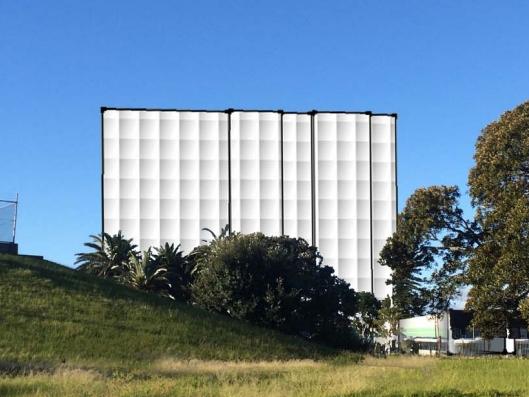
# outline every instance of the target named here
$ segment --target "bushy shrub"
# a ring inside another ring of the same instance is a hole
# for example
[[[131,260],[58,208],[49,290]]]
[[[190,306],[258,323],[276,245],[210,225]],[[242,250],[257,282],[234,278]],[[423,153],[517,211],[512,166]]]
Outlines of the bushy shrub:
[[[358,347],[358,340],[351,319],[357,311],[356,295],[346,282],[335,276],[332,267],[322,265],[322,259],[316,248],[309,245],[305,240],[286,237],[268,237],[260,233],[246,235],[234,234],[214,239],[209,244],[198,247],[189,256],[195,269],[195,277],[192,287],[192,296],[194,301],[205,308],[237,318],[246,320],[337,347],[348,348]]]

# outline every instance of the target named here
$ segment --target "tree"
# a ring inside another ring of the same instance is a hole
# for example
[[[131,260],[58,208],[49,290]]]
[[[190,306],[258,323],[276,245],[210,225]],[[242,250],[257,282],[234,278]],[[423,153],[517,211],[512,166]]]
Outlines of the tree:
[[[153,256],[150,249],[140,255],[136,245],[132,243],[132,239],[126,239],[120,230],[117,234],[113,235],[106,233],[101,236],[92,235],[93,242],[85,243],[85,246],[91,248],[93,252],[83,253],[78,253],[76,263],[80,264],[76,269],[103,278],[109,278],[133,288],[157,293],[174,299],[173,291],[180,292],[179,285],[174,288],[170,279],[179,263],[184,260],[177,247],[167,245],[156,249],[157,254]]]
[[[479,328],[484,336],[489,337],[499,334],[503,335],[510,322],[522,314],[529,321],[529,314],[524,303],[529,294],[529,101],[503,114],[499,120],[488,125],[479,136],[474,157],[475,163],[469,174],[470,193],[476,212],[476,218],[483,231],[483,241],[476,249],[470,261],[467,281],[472,285],[466,307],[474,312],[474,325]]]
[[[316,248],[309,245],[305,240],[286,237],[267,237],[260,233],[244,235],[236,233],[229,235],[223,235],[196,249],[190,254],[195,270],[192,292],[194,301],[206,308],[232,317],[246,320],[337,347],[352,348],[359,345],[351,319],[357,313],[357,302],[355,293],[346,282],[335,276],[332,267],[322,265],[322,259]]]
[[[172,244],[165,243],[162,247],[155,248],[155,253],[150,264],[149,271],[155,271],[158,269],[166,269],[165,277],[168,281],[170,285],[169,293],[172,297],[186,301],[190,299],[191,291],[191,286],[193,278],[193,268],[192,263],[183,253],[180,249],[180,245],[176,246]]]
[[[379,335],[388,338],[393,336],[398,335],[399,329],[399,321],[402,317],[402,313],[400,312],[398,307],[392,304],[390,297],[388,296],[382,300],[380,304],[380,308],[378,314],[377,324],[377,328]]]
[[[96,275],[97,277],[110,278],[122,275],[125,270],[131,256],[138,257],[137,246],[132,243],[132,239],[126,239],[120,230],[116,235],[109,235],[107,232],[102,235],[90,235],[93,241],[83,244],[87,247],[92,249],[92,252],[76,254],[77,258],[75,264],[78,264],[77,270]]]
[[[392,269],[392,275],[388,283],[393,285],[393,303],[402,317],[427,314],[439,315],[447,309],[452,301],[457,297],[459,289],[464,283],[464,276],[472,249],[480,242],[481,234],[477,224],[464,218],[459,202],[460,195],[457,186],[433,186],[417,189],[407,201],[404,209],[398,218],[397,231],[389,238],[380,255],[380,263]]]
[[[371,343],[375,336],[379,335],[379,312],[381,308],[381,303],[371,292],[357,292],[356,296],[357,300],[357,312],[354,319],[355,326],[363,340],[367,343]]]
[[[160,294],[174,299],[170,292],[172,286],[167,276],[169,270],[162,265],[154,262],[150,249],[143,252],[141,258],[133,254],[130,255],[126,268],[122,275],[117,278],[120,282],[132,288]]]

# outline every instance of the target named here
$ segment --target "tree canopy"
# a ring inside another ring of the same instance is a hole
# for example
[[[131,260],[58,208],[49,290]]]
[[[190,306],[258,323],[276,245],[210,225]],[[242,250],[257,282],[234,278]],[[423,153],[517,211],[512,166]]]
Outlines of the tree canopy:
[[[393,285],[393,303],[400,317],[442,312],[448,307],[462,285],[470,286],[466,308],[473,312],[474,324],[486,338],[504,334],[511,322],[521,317],[529,322],[529,101],[502,115],[499,119],[485,127],[478,139],[474,157],[475,163],[469,173],[468,186],[476,216],[471,220],[465,219],[459,204],[459,192],[456,186],[435,186],[417,189],[407,202],[399,217],[397,231],[388,241],[381,253],[381,264],[388,266],[394,271],[389,283]]]
[[[505,113],[496,121],[487,126],[482,132],[477,141],[475,155],[475,165],[470,171],[468,183],[473,204],[476,210],[476,219],[483,230],[483,242],[474,250],[470,263],[468,274],[468,281],[471,285],[466,308],[475,311],[474,324],[479,327],[486,336],[502,333],[511,320],[523,314],[529,320],[528,313],[524,311],[520,312],[520,306],[529,295],[529,101]]]
[[[324,265],[316,247],[310,246],[305,240],[292,238],[285,236],[276,237],[266,236],[260,233],[244,234],[235,233],[214,239],[207,244],[196,248],[189,256],[194,263],[195,277],[192,287],[192,299],[204,308],[237,318],[246,320],[337,347],[348,348],[359,347],[360,341],[351,318],[355,317],[358,311],[356,293],[345,281],[335,276],[333,268]],[[367,311],[369,304],[365,301],[362,307]]]
[[[405,207],[399,216],[397,230],[388,240],[380,255],[380,263],[392,269],[392,275],[388,283],[393,285],[393,303],[403,317],[428,314],[438,314],[447,309],[455,297],[464,281],[464,276],[471,250],[477,243],[480,237],[479,230],[475,222],[465,219],[459,204],[460,193],[457,186],[432,186],[430,187],[417,189],[407,201]]]

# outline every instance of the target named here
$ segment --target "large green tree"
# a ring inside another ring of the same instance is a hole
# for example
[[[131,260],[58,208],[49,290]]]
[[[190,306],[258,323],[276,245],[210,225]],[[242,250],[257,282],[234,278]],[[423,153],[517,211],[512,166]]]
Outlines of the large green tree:
[[[358,311],[356,294],[345,281],[335,276],[332,268],[324,265],[317,249],[302,239],[296,239],[285,236],[271,237],[258,233],[246,234],[233,233],[215,238],[209,243],[196,248],[189,256],[195,268],[192,290],[193,300],[204,308],[236,318],[278,329],[284,332],[299,335],[311,340],[342,348],[359,348],[359,341],[352,320]]]
[[[471,257],[467,281],[472,285],[466,307],[474,312],[474,325],[480,328],[483,335],[489,337],[499,334],[503,334],[510,321],[520,315],[520,308],[525,309],[529,306],[523,303],[529,295],[529,101],[505,113],[496,121],[487,126],[482,132],[476,144],[475,163],[469,174],[470,193],[476,210],[476,218],[483,230],[483,241]],[[529,321],[529,312],[522,309],[522,313]]]
[[[479,242],[480,236],[479,229],[475,223],[466,219],[459,205],[460,192],[456,186],[433,186],[417,189],[407,201],[404,210],[399,214],[397,230],[388,240],[380,255],[380,263],[392,269],[392,275],[388,283],[393,286],[393,304],[402,317],[429,314],[437,315],[446,310],[457,295],[464,282],[464,275],[472,248]]]

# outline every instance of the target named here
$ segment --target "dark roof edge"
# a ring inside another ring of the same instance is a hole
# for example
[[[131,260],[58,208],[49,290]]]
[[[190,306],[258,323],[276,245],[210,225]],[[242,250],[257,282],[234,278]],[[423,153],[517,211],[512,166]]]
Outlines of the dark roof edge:
[[[374,113],[370,111],[336,111],[324,110],[296,111],[287,111],[280,109],[272,110],[274,109],[238,109],[230,108],[221,110],[209,109],[195,109],[173,108],[158,108],[136,107],[118,107],[100,106],[101,114],[108,110],[127,111],[157,111],[162,112],[166,111],[183,112],[193,112],[216,113],[250,112],[289,114],[316,114],[320,113],[341,114],[361,114],[377,116],[389,116],[397,118],[397,113]]]

